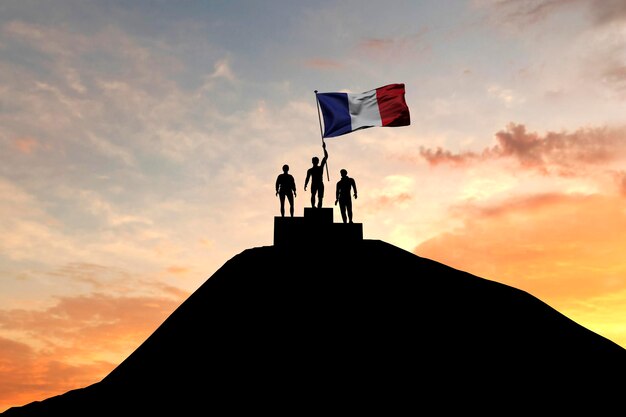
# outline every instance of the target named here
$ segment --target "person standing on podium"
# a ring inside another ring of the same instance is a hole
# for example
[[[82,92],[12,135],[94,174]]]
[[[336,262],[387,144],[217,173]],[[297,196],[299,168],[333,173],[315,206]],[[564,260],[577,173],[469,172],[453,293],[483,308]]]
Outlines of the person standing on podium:
[[[328,159],[328,153],[326,150],[326,145],[324,141],[323,144],[324,156],[320,164],[318,157],[313,157],[312,162],[313,166],[307,170],[307,173],[304,186],[305,192],[311,179],[311,206],[314,208],[322,208],[322,205],[324,194],[323,171]],[[317,196],[317,207],[316,204],[316,194]]]
[[[341,178],[336,185],[336,198],[335,205],[339,204],[343,223],[353,223],[352,201],[351,192],[353,189],[354,193],[354,198],[357,199],[357,188],[355,180],[347,176],[347,169],[341,169],[340,172]]]
[[[290,214],[292,218],[294,214],[294,199],[297,195],[294,177],[288,173],[290,167],[286,164],[282,166],[283,173],[278,175],[275,186],[276,190],[276,194],[280,199],[280,209],[281,217],[284,217],[285,213],[285,196],[288,200],[290,205]]]

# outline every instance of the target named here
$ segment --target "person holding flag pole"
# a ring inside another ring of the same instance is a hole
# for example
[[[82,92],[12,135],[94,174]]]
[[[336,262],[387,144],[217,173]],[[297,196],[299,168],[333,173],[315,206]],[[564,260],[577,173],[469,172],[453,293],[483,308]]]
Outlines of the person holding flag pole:
[[[323,171],[325,166],[327,166],[328,153],[326,150],[326,145],[324,141],[322,141],[322,145],[324,153],[324,156],[320,164],[319,158],[315,156],[312,159],[313,166],[307,170],[307,173],[304,186],[305,192],[311,179],[311,206],[314,208],[322,208],[324,193]],[[317,196],[317,206],[316,203],[316,194]]]
[[[313,166],[307,170],[307,174],[305,179],[304,190],[306,191],[310,179],[311,181],[311,204],[312,208],[322,208],[324,193],[324,188],[323,175],[324,167],[326,167],[327,177],[330,181],[328,170],[328,166],[327,162],[328,158],[328,154],[322,130],[322,126],[320,112],[319,103],[317,103],[318,117],[322,142],[322,145],[324,156],[321,163],[318,157],[314,156],[312,159]],[[317,90],[314,91],[317,95]],[[317,205],[316,202],[316,195],[317,197]]]
[[[328,172],[327,157],[325,138],[336,137],[362,129],[374,127],[394,127],[410,125],[410,112],[405,100],[405,83],[394,83],[361,93],[332,92],[320,93],[315,90],[317,108],[324,158],[321,165],[317,166],[318,157],[313,158],[313,167],[309,169],[305,183],[305,192],[310,177],[314,173],[312,189],[311,204],[315,208],[315,192],[318,192],[319,199],[317,207],[321,208],[324,188],[323,183],[323,169],[326,164],[327,177],[330,181]],[[324,126],[322,129],[322,115],[324,120]]]
[[[319,101],[317,97],[318,91],[319,90],[314,90],[314,91],[316,95],[316,101],[318,114],[318,118],[322,143],[325,152],[326,152],[325,147],[324,134],[323,132],[320,111]],[[328,167],[328,165],[326,165],[327,178],[329,182],[330,181]]]

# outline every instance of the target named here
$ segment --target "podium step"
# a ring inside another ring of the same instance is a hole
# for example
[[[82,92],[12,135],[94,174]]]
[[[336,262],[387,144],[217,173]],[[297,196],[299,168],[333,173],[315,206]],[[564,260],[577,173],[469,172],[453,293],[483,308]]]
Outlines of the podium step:
[[[304,210],[304,217],[307,222],[324,223],[328,223],[333,224],[333,208],[319,208],[305,207]]]
[[[315,214],[307,213],[305,209],[305,217],[286,217],[276,216],[274,219],[274,235],[273,244],[276,246],[286,247],[295,246],[334,246],[346,244],[363,240],[363,225],[360,223],[332,223],[332,209],[328,209],[330,212],[330,222],[328,213],[324,208],[320,209],[311,209]]]

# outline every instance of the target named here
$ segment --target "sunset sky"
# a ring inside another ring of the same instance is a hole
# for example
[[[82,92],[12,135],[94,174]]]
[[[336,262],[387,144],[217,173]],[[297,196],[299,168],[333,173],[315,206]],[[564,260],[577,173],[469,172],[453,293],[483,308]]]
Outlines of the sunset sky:
[[[381,240],[472,274],[523,289],[584,326],[626,348],[626,0],[579,0],[263,1],[2,0],[0,10],[0,411],[98,382],[134,351],[179,305],[229,259],[248,248],[272,245],[274,216],[280,213],[273,186],[283,164],[289,164],[297,185],[296,216],[310,204],[304,181],[313,156],[323,156],[314,91],[359,93],[392,83],[405,83],[411,126],[366,129],[326,140],[329,156],[326,206],[333,205],[334,186],[343,167],[356,180],[360,197],[354,201],[354,222],[363,223],[364,238]],[[301,265],[329,270],[321,251],[320,264]]]

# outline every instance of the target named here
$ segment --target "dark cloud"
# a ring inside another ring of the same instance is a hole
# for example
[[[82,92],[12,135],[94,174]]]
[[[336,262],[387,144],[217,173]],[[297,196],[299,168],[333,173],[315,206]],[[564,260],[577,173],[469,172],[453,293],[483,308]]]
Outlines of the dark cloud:
[[[516,22],[520,24],[531,24],[536,23],[545,19],[552,14],[560,10],[564,7],[581,3],[582,0],[500,0],[493,2],[486,3],[494,10],[499,19],[509,22]]]
[[[478,154],[471,152],[466,152],[455,154],[450,151],[442,149],[441,147],[437,147],[435,150],[422,147],[420,149],[420,155],[432,165],[447,164],[460,165],[464,165],[479,158]]]
[[[497,143],[494,147],[484,149],[481,153],[469,152],[464,152],[456,154],[440,148],[434,150],[424,148],[420,149],[420,155],[432,165],[446,164],[460,165],[479,162],[490,159],[507,158],[516,159],[523,168],[535,169],[545,174],[555,174],[563,176],[573,176],[577,175],[577,170],[589,166],[599,165],[616,160],[626,154],[626,128],[585,128],[572,132],[548,132],[543,135],[533,132],[529,132],[523,124],[510,123],[506,128],[494,134]]]
[[[602,25],[626,19],[626,2],[623,0],[501,0],[490,2],[482,2],[493,10],[498,20],[509,23],[516,23],[520,25],[534,24],[544,20],[557,13],[562,13],[568,9],[581,6],[586,7],[592,19],[593,25]]]
[[[622,0],[592,0],[589,7],[594,17],[594,21],[598,24],[602,24],[611,23],[617,21],[626,20],[626,1]]]

